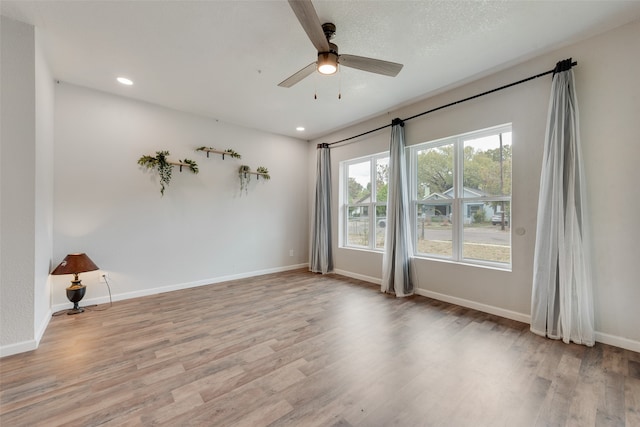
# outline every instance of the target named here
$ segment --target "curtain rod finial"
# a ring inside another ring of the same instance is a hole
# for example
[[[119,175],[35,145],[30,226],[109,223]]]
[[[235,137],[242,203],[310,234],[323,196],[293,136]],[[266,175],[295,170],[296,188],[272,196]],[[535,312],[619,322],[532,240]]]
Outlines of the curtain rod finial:
[[[564,60],[557,62],[556,66],[554,70],[554,74],[570,70],[574,64],[572,61],[572,57]]]

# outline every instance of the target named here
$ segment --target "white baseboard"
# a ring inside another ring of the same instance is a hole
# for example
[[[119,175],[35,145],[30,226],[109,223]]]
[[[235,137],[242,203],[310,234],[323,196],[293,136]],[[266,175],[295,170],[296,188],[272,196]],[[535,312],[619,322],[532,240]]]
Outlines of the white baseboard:
[[[338,269],[334,269],[334,273],[337,274],[348,277],[380,285],[381,285],[381,279],[356,273],[354,273],[347,271]]]
[[[419,295],[446,302],[492,314],[529,324],[530,322],[530,316],[501,308],[483,304],[468,300],[426,290],[416,288],[415,293]],[[379,285],[381,285],[381,279],[350,272],[348,271],[336,269],[334,273],[365,281]]]
[[[50,308],[42,320],[40,327],[36,330],[35,338],[37,343],[36,348],[39,344],[47,328],[52,317],[52,312]]]
[[[289,266],[267,269],[232,275],[223,276],[191,282],[176,284],[130,292],[111,295],[113,301],[119,301],[162,293],[225,282],[263,275],[293,270],[308,267],[308,263],[303,263]],[[84,299],[80,305],[83,306],[108,303],[110,298],[106,296]],[[53,312],[68,309],[73,306],[69,303],[58,304],[52,307]]]
[[[598,342],[640,353],[640,342],[622,337],[611,335],[604,333],[595,331],[595,340]]]
[[[461,298],[422,289],[416,289],[415,294],[438,300],[469,308],[486,313],[525,323],[530,325],[530,315],[509,310]]]
[[[0,358],[17,354],[37,349],[42,338],[51,319],[51,311],[50,309],[46,315],[45,315],[41,324],[35,332],[35,339],[7,345],[3,346],[0,346]]]
[[[29,341],[24,341],[16,343],[3,346],[0,346],[0,357],[4,357],[26,352],[34,350],[38,348],[38,342],[35,340],[27,340]]]
[[[530,315],[509,310],[465,299],[417,288],[415,294],[438,300],[469,308],[528,324],[532,323]],[[595,331],[595,340],[597,342],[621,348],[640,353],[640,342],[626,338]],[[335,270],[336,275],[337,274],[381,285],[381,279],[343,270]]]

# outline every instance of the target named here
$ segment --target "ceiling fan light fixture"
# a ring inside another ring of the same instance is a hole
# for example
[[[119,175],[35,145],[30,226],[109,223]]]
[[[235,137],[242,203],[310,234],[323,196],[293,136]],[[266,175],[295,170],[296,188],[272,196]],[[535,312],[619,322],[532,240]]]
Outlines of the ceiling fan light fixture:
[[[326,75],[330,75],[336,73],[338,66],[338,55],[332,52],[318,53],[317,69],[319,73]]]

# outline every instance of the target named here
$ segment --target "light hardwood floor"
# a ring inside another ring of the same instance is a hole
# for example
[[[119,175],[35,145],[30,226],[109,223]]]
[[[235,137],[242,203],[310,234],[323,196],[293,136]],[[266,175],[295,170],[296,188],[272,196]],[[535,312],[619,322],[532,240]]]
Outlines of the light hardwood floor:
[[[38,350],[0,359],[0,426],[119,426],[156,425],[179,426],[533,426],[561,425],[592,426],[640,426],[640,354],[601,344],[591,348],[549,340],[531,334],[524,324],[422,297],[398,299],[383,294],[371,284],[335,275],[321,276],[298,270],[117,302],[109,310],[53,317]]]

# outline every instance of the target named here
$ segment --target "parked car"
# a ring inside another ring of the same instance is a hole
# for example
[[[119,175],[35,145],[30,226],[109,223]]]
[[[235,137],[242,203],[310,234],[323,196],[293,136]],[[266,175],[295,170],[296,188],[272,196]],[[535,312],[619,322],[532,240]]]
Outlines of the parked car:
[[[492,225],[502,224],[502,213],[497,213],[491,217],[491,221]],[[507,225],[509,224],[509,219],[507,215],[505,213],[504,220],[504,224]]]

